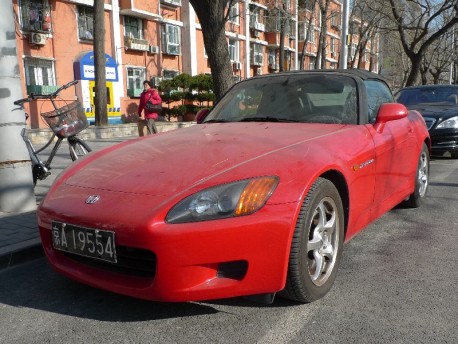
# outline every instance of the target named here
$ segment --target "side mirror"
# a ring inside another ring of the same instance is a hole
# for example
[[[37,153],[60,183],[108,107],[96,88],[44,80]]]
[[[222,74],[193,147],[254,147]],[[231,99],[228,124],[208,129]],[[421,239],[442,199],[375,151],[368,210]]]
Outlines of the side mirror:
[[[209,109],[208,108],[204,108],[204,109],[199,110],[196,116],[196,122],[197,124],[201,124],[208,114],[209,113]]]
[[[408,109],[402,104],[398,103],[386,103],[381,105],[378,111],[376,120],[375,127],[378,132],[382,131],[386,122],[402,119],[407,117],[408,113]]]

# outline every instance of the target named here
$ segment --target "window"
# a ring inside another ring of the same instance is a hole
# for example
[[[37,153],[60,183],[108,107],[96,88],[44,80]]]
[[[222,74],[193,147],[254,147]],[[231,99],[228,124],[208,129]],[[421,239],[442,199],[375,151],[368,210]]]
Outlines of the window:
[[[334,28],[340,29],[340,16],[339,12],[332,12],[331,15],[331,26],[336,27]]]
[[[26,86],[55,86],[56,84],[55,76],[54,71],[54,65],[53,61],[41,59],[31,58],[27,58],[25,61],[25,68]]]
[[[313,43],[315,42],[315,26],[312,24],[310,27],[310,31],[308,39],[308,41],[306,42]],[[304,40],[306,36],[307,38],[307,28],[305,28],[304,33]]]
[[[143,24],[141,19],[133,17],[128,16],[124,16],[125,36],[126,37],[139,39],[143,39]]]
[[[235,3],[234,3],[230,9],[230,12],[228,21],[235,24],[239,24],[239,3],[237,2]]]
[[[179,72],[175,70],[163,70],[163,79],[172,79],[180,74],[179,73]]]
[[[276,50],[277,49],[268,49],[268,62],[269,68],[274,69],[278,69],[277,65]]]
[[[263,16],[261,12],[261,9],[257,6],[250,6],[250,27],[253,28],[257,25],[255,24],[262,24],[263,22]]]
[[[26,31],[42,31],[47,32],[51,30],[51,14],[50,7],[48,1],[40,0],[20,0],[20,9],[21,21],[22,29]]]
[[[333,37],[331,37],[330,42],[330,52],[334,55],[336,52],[336,39]]]
[[[94,29],[93,28],[93,9],[92,7],[84,6],[78,6],[78,26],[79,38],[85,40],[93,40]]]
[[[263,61],[264,51],[263,46],[259,44],[252,44],[251,48],[252,64],[257,66],[261,66],[263,65]]]
[[[163,52],[166,54],[176,55],[180,55],[181,51],[180,47],[181,35],[181,31],[180,27],[172,25],[166,24],[162,26],[162,42]]]
[[[316,57],[312,56],[310,56],[309,61],[309,70],[311,70],[315,69]]]
[[[228,46],[230,58],[230,60],[234,62],[234,61],[237,62],[239,61],[239,41],[234,39],[229,39]]]
[[[372,80],[366,80],[365,83],[367,92],[368,106],[368,123],[375,123],[378,111],[381,104],[395,102],[392,95],[387,85],[380,81]]]
[[[280,31],[281,23],[281,15],[278,9],[271,9],[266,16],[266,28],[267,32],[278,32]]]
[[[146,80],[145,69],[146,68],[138,67],[127,67],[127,88],[130,90],[138,89],[136,90],[142,90],[143,86],[143,81]]]

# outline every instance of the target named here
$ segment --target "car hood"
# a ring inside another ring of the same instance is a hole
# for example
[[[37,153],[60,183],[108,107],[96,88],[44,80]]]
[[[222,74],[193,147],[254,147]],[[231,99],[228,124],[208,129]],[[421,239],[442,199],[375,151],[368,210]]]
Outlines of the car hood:
[[[446,118],[454,116],[458,114],[458,106],[454,106],[449,104],[418,104],[416,105],[407,106],[411,110],[416,110],[421,113],[425,117],[432,117],[437,119],[442,118]]]
[[[338,125],[268,123],[226,123],[224,124],[203,124],[133,140],[89,155],[68,172],[64,178],[67,185],[129,193],[146,194],[153,196],[170,197],[200,183],[207,181],[216,176],[253,162],[246,172],[246,177],[251,177],[257,173],[265,173],[266,167],[256,165],[256,159],[271,154],[281,154],[281,150],[299,143],[310,143],[345,126]]]

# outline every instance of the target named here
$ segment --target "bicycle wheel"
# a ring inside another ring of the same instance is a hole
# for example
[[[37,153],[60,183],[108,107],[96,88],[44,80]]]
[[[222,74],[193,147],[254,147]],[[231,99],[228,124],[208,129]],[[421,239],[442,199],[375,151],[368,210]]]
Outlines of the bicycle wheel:
[[[77,160],[80,156],[83,156],[91,152],[91,148],[88,146],[86,142],[79,138],[74,136],[67,138],[69,146],[70,155],[73,161]]]

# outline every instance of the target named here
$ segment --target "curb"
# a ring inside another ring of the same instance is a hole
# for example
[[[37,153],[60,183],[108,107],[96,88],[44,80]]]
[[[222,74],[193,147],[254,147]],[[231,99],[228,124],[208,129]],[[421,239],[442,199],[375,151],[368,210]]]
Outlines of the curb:
[[[28,240],[8,247],[7,249],[0,249],[0,271],[5,270],[12,268],[17,265],[25,263],[29,261],[44,257],[44,252],[39,237],[34,239]]]

